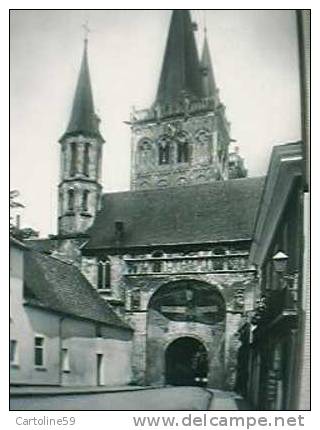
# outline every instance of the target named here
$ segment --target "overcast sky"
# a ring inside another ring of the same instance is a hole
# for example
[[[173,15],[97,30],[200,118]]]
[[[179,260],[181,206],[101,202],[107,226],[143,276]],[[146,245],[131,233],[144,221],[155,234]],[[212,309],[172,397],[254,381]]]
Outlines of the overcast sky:
[[[129,120],[130,107],[145,108],[150,106],[155,97],[168,29],[171,12],[167,10],[78,11],[72,10],[22,10],[11,12],[11,189],[18,189],[21,194],[20,200],[27,206],[23,213],[23,226],[31,226],[43,234],[56,233],[56,216],[57,186],[59,178],[59,139],[65,130],[68,122],[83,49],[83,23],[88,19],[91,30],[89,37],[89,61],[96,111],[102,120],[101,130],[105,139],[103,167],[103,186],[106,191],[129,189],[130,161],[130,129],[123,121]],[[192,17],[198,24],[196,35],[199,49],[203,41],[203,23],[206,22],[215,76],[231,127],[232,137],[236,139],[251,176],[265,175],[273,145],[300,139],[300,112],[296,24],[294,11],[237,11],[219,10],[205,11],[193,10]]]

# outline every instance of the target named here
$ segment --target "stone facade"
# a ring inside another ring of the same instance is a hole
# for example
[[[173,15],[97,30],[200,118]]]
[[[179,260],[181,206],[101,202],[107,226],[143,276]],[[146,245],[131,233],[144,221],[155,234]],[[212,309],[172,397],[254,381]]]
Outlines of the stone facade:
[[[206,247],[186,251],[151,251],[144,253],[120,253],[116,255],[109,255],[111,287],[108,291],[98,290],[110,303],[117,305],[118,312],[124,316],[134,329],[132,370],[134,383],[155,385],[166,383],[165,355],[168,347],[174,340],[183,337],[195,338],[205,346],[208,358],[208,386],[232,389],[235,381],[237,353],[239,345],[237,334],[243,315],[253,307],[255,282],[255,271],[248,263],[248,243]],[[225,308],[222,320],[207,323],[191,319],[176,321],[153,308],[151,303],[154,297],[166,289],[166,291],[183,289],[186,282],[191,289],[203,290],[209,301],[210,292],[215,292],[220,296]],[[97,287],[99,257],[83,257],[82,268],[84,274]]]
[[[127,246],[119,240],[102,244],[101,248],[86,249],[84,233],[92,223],[99,208],[101,192],[100,179],[103,141],[95,124],[91,122],[94,112],[86,60],[86,48],[77,91],[83,96],[75,98],[74,112],[67,132],[61,140],[61,181],[59,187],[59,231],[61,243],[55,251],[56,256],[74,261],[92,285],[134,329],[132,348],[132,374],[134,383],[152,385],[168,383],[167,354],[174,342],[182,338],[201,345],[207,364],[204,381],[210,387],[233,389],[235,382],[239,327],[245,313],[253,307],[255,283],[255,270],[247,263],[251,241],[246,234],[238,241],[228,236],[227,242],[219,242],[219,232],[211,244],[203,243],[203,234],[199,243],[189,242],[188,232],[182,242],[169,245],[151,245],[152,241]],[[132,111],[129,123],[132,131],[131,150],[131,191],[211,183],[228,180],[231,171],[229,162],[230,126],[214,80],[207,40],[201,65],[199,62],[189,12],[176,10],[173,16],[157,97],[150,109]],[[115,203],[112,209],[115,217],[119,216],[116,209],[125,207],[129,214],[128,225],[134,222],[134,208],[128,203]],[[232,171],[232,178],[244,177],[242,163],[240,170]],[[76,235],[83,238],[78,242],[63,235]],[[121,225],[124,220],[115,218],[115,225]],[[83,118],[82,112],[92,112]],[[88,133],[82,133],[85,123]],[[237,157],[236,168],[242,159]],[[182,355],[177,361],[184,361]]]
[[[205,183],[228,178],[228,149],[230,140],[229,133],[229,124],[225,118],[223,104],[216,108],[213,99],[204,99],[200,101],[185,103],[185,105],[170,106],[166,112],[159,107],[153,109],[141,111],[134,111],[131,116],[132,136],[132,154],[131,189],[145,189]]]

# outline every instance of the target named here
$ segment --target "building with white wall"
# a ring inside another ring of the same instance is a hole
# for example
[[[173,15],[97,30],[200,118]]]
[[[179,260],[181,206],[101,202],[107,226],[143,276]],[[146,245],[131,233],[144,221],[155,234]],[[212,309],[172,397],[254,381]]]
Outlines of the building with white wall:
[[[75,266],[27,248],[24,244],[12,238],[10,242],[11,263],[10,303],[10,383],[16,385],[90,386],[99,385],[125,385],[131,381],[131,349],[132,329],[116,315],[106,301],[104,301]]]

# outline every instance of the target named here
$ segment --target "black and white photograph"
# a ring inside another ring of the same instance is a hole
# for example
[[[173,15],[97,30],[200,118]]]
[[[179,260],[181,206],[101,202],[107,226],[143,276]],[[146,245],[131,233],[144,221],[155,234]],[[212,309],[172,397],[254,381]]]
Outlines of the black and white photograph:
[[[298,9],[169,9],[10,9],[10,305],[10,411],[310,411],[310,30],[311,10]]]

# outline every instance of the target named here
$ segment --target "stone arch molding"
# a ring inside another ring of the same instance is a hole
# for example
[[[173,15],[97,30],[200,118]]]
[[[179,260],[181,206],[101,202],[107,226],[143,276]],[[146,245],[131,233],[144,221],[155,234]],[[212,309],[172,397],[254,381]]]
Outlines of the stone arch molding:
[[[145,302],[145,310],[148,310],[150,307],[150,303],[154,296],[159,293],[159,292],[162,288],[167,286],[170,284],[177,284],[181,281],[188,281],[198,283],[202,283],[211,288],[221,295],[226,305],[227,303],[227,298],[223,287],[217,283],[212,283],[202,277],[183,277],[179,276],[181,277],[173,277],[163,282],[156,286],[151,290],[150,290],[147,298]]]
[[[168,282],[159,287],[150,298],[148,302],[148,311],[154,310],[174,322],[192,322],[205,324],[211,326],[225,321],[226,315],[226,303],[222,295],[217,287],[202,281],[187,279],[172,282]]]
[[[182,331],[178,333],[174,333],[167,335],[167,336],[163,345],[163,354],[165,354],[167,349],[172,343],[181,338],[192,338],[198,341],[203,345],[206,350],[207,354],[209,354],[210,348],[210,347],[207,341],[201,336],[195,333],[191,333],[187,331]]]

